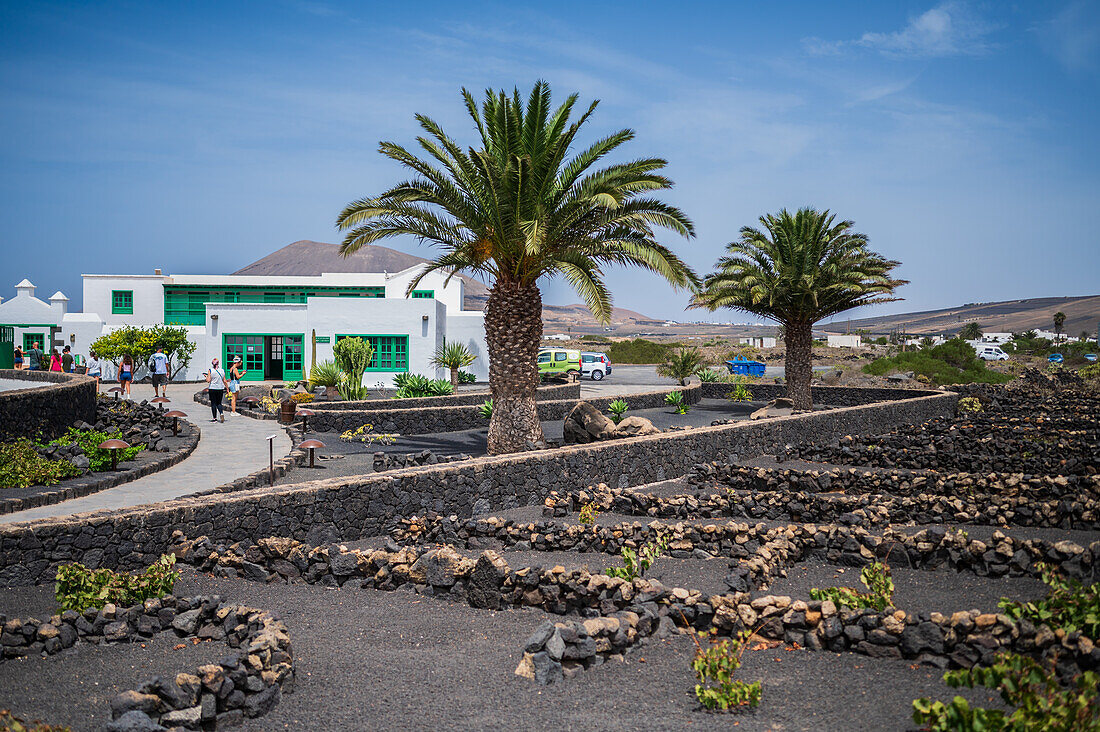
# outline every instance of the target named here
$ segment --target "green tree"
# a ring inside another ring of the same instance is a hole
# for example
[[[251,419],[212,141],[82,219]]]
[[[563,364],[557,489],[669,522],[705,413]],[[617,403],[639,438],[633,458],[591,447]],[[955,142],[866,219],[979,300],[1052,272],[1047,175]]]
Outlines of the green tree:
[[[697,347],[681,347],[668,354],[666,361],[655,368],[659,376],[676,379],[681,386],[685,385],[686,379],[695,374],[704,366],[704,356]]]
[[[1058,311],[1053,316],[1053,323],[1056,336],[1056,340],[1060,340],[1061,334],[1066,320],[1066,316],[1063,311]]]
[[[394,142],[382,142],[380,152],[412,171],[414,177],[378,195],[351,202],[337,218],[337,227],[348,232],[340,250],[346,255],[387,237],[407,234],[442,250],[409,285],[410,292],[431,271],[466,272],[493,280],[484,313],[493,411],[488,433],[488,451],[493,454],[517,451],[544,438],[535,402],[538,379],[536,360],[542,334],[540,281],[559,275],[573,287],[599,321],[609,321],[612,297],[602,278],[605,266],[636,266],[658,274],[676,287],[695,287],[699,282],[689,267],[655,237],[658,226],[689,238],[694,235],[693,224],[681,211],[649,195],[672,186],[672,181],[659,174],[667,162],[657,158],[643,158],[596,168],[596,164],[635,136],[629,128],[615,132],[571,156],[571,150],[581,129],[596,110],[596,101],[571,122],[577,94],[553,109],[549,84],[539,81],[524,104],[517,88],[512,95],[487,90],[480,109],[471,92],[462,90],[465,105],[479,136],[477,146],[465,150],[428,116],[416,115],[424,134],[417,138],[424,155],[420,157]]]
[[[709,309],[734,308],[775,320],[783,326],[786,350],[785,363],[788,394],[797,409],[812,408],[811,382],[812,328],[816,322],[854,308],[901,299],[892,296],[895,289],[908,281],[890,276],[897,263],[869,250],[867,236],[852,231],[853,221],[834,222],[835,215],[805,207],[792,214],[785,209],[774,215],[764,215],[759,219],[764,231],[748,226],[741,228],[740,239],[727,245],[728,255],[717,260],[716,271],[706,278],[703,289],[693,298],[692,307]]]
[[[983,330],[981,324],[975,321],[969,322],[960,329],[958,337],[964,340],[977,340],[981,338],[983,334]]]
[[[452,386],[457,390],[460,369],[473,363],[477,359],[462,342],[453,341],[449,343],[444,339],[442,343],[437,349],[431,361],[433,365],[449,369]]]
[[[118,366],[124,356],[129,354],[135,364],[135,368],[147,364],[150,357],[156,350],[158,346],[162,346],[169,361],[168,366],[169,378],[188,366],[196,349],[196,344],[190,340],[186,328],[163,325],[155,325],[148,327],[124,326],[96,339],[90,346],[90,350]]]

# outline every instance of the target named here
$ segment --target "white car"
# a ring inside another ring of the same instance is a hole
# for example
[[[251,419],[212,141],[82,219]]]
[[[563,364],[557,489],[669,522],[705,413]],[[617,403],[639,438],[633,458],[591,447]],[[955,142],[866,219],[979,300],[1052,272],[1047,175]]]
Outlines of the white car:
[[[1000,348],[996,346],[985,346],[977,349],[977,357],[986,361],[1004,361],[1009,360],[1009,355]]]
[[[612,366],[609,358],[604,353],[594,352],[582,352],[581,357],[581,370],[582,376],[589,376],[592,380],[597,381],[601,380],[612,372]]]

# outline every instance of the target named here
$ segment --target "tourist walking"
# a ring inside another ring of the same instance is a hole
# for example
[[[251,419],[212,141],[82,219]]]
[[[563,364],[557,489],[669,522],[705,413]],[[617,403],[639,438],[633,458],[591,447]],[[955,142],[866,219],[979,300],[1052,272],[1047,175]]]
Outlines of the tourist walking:
[[[216,357],[211,360],[211,368],[205,373],[206,381],[209,385],[208,392],[213,417],[212,422],[224,422],[224,409],[223,400],[228,380],[225,374],[219,367],[220,360]]]
[[[166,390],[168,381],[170,377],[168,369],[169,358],[164,354],[163,346],[158,345],[156,352],[150,357],[149,366],[151,370],[151,379],[154,391],[154,397],[159,396],[166,397]]]
[[[49,371],[54,372],[62,372],[62,359],[56,348],[51,349],[51,354],[49,367]]]
[[[133,379],[134,367],[133,361],[130,355],[125,354],[119,367],[119,383],[124,395],[128,397],[131,392],[131,387]]]
[[[62,360],[62,370],[66,373],[75,373],[74,359],[69,346],[65,346],[62,351],[61,362]]]
[[[238,356],[234,360],[229,372],[230,379],[229,384],[229,389],[231,404],[231,413],[236,414],[236,406],[238,394],[240,390],[240,380],[247,371],[240,368],[242,364],[242,359]]]
[[[24,361],[24,355],[22,350],[20,346],[16,346],[14,350],[14,368],[17,370],[22,370]]]
[[[94,350],[89,350],[89,359],[87,369],[87,375],[94,378],[96,382],[96,391],[98,392],[100,385],[100,381],[102,373],[102,364]]]
[[[44,355],[40,348],[40,344],[35,341],[27,352],[27,366],[29,370],[39,370],[43,368]]]

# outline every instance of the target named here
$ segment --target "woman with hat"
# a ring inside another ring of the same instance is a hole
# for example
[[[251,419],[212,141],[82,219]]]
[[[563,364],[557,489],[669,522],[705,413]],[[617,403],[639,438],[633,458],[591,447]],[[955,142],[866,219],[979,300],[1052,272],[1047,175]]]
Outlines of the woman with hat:
[[[231,404],[231,414],[237,414],[236,410],[237,396],[240,390],[240,380],[247,371],[241,368],[242,360],[238,355],[233,362],[229,372],[230,380],[228,385],[229,389]]]

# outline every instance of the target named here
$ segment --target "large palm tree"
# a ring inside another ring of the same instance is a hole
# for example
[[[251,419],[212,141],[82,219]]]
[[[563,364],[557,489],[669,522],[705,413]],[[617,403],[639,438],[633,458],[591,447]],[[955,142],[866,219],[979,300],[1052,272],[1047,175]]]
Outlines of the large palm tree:
[[[718,259],[715,272],[706,277],[703,289],[694,297],[692,306],[711,310],[726,307],[750,312],[779,322],[783,328],[786,351],[785,364],[789,396],[797,409],[812,409],[811,380],[812,324],[847,310],[866,305],[897,300],[892,292],[907,281],[891,277],[891,271],[899,264],[869,250],[867,236],[852,231],[853,221],[834,223],[835,215],[805,207],[793,215],[784,209],[777,214],[759,217],[763,230],[748,226],[741,228],[740,239],[727,245],[727,256]]]
[[[1060,340],[1063,327],[1067,316],[1062,311],[1058,311],[1053,316],[1053,322],[1056,336],[1056,340]]]
[[[597,318],[606,323],[611,314],[611,296],[602,278],[607,265],[634,265],[658,274],[677,287],[698,286],[696,275],[671,250],[656,241],[655,227],[663,227],[686,237],[694,236],[693,224],[680,210],[644,194],[672,187],[672,181],[659,174],[667,162],[658,158],[646,158],[594,168],[597,163],[635,136],[630,129],[619,130],[571,156],[574,139],[597,107],[596,101],[571,122],[577,94],[552,109],[549,84],[536,82],[525,104],[518,93],[487,91],[480,108],[471,93],[463,89],[464,103],[479,135],[478,145],[465,150],[428,116],[416,115],[425,134],[417,138],[422,157],[393,142],[381,142],[380,152],[411,170],[413,177],[378,195],[350,203],[338,217],[337,227],[348,232],[340,250],[346,255],[387,237],[408,234],[439,248],[441,252],[408,286],[410,292],[429,271],[466,272],[492,279],[485,315],[493,411],[488,434],[489,453],[513,452],[544,439],[535,399],[538,382],[536,359],[542,334],[540,280],[556,276],[565,277]]]

